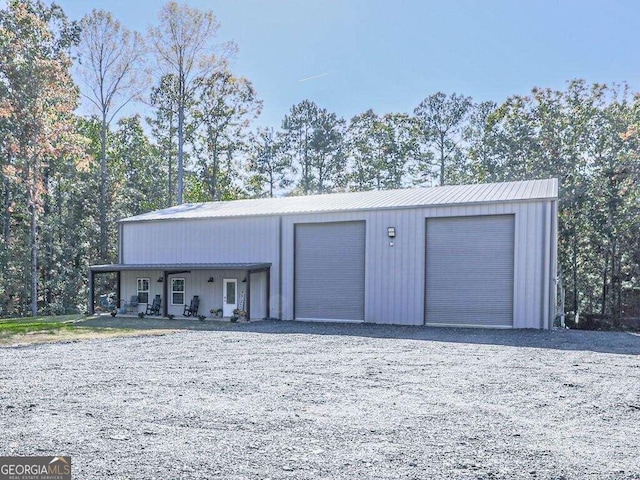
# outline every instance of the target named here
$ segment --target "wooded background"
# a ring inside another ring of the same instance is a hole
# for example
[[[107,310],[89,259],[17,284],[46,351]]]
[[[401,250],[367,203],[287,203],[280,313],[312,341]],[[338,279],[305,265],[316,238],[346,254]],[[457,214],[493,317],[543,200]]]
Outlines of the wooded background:
[[[143,34],[131,31],[105,11],[92,11],[80,22],[70,22],[59,7],[31,0],[10,2],[0,13],[0,175],[1,181],[0,316],[58,314],[86,310],[88,265],[117,261],[116,219],[182,203],[245,198],[558,177],[560,182],[559,267],[567,293],[566,310],[607,315],[615,321],[629,313],[631,301],[640,291],[640,201],[639,176],[640,96],[624,85],[589,84],[581,80],[570,80],[562,91],[534,87],[529,95],[508,97],[502,104],[476,101],[462,94],[429,93],[411,114],[369,110],[346,120],[307,99],[291,107],[279,128],[256,128],[262,103],[250,80],[233,75],[231,64],[237,45],[217,39],[219,25],[213,13],[170,2],[161,7],[157,21]],[[94,108],[93,116],[81,116],[76,111],[81,99]],[[147,115],[124,116],[133,107]]]

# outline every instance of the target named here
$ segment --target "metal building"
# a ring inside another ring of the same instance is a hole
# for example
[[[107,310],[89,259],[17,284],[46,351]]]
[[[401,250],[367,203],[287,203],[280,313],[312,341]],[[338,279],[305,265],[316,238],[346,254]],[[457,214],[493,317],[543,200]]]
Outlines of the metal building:
[[[182,315],[184,306],[195,294],[199,297],[203,314],[220,307],[228,317],[236,307],[247,311],[252,319],[272,317],[288,320],[362,322],[416,325],[439,325],[530,328],[549,328],[555,315],[555,286],[557,255],[557,179],[363,192],[191,204],[185,204],[119,221],[119,264],[91,266],[90,277],[92,299],[95,274],[117,271],[120,301],[138,295],[141,311],[156,294],[162,297],[162,314]]]

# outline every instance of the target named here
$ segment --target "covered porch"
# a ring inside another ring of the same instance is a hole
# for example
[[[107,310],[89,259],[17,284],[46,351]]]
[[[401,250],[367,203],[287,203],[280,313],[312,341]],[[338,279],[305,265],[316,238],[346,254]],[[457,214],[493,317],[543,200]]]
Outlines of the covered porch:
[[[120,312],[132,315],[145,312],[156,296],[160,299],[160,308],[157,313],[164,317],[171,315],[178,317],[183,316],[195,297],[199,303],[197,312],[191,312],[192,316],[203,315],[207,317],[212,316],[211,310],[222,310],[222,317],[232,317],[235,309],[245,311],[247,319],[258,319],[270,317],[271,271],[271,263],[216,263],[184,264],[115,264],[91,266],[89,270],[89,312],[93,315],[96,311],[96,279],[98,275],[116,274],[115,283],[114,302]],[[129,306],[125,313],[122,309],[125,304]]]

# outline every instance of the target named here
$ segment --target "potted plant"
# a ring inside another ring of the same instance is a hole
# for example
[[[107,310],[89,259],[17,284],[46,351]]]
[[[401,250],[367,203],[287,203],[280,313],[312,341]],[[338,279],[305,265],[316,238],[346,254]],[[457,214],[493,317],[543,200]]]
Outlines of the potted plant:
[[[244,321],[248,321],[247,312],[243,310],[239,309],[235,309],[233,313],[237,320]]]
[[[199,321],[203,322],[206,318],[206,316],[204,315],[198,315],[198,317],[196,317],[200,320]]]

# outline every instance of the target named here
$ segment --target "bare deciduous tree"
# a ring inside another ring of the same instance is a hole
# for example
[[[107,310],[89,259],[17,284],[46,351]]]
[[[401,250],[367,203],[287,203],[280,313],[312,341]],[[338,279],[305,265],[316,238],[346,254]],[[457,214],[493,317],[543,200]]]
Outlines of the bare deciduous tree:
[[[100,233],[99,252],[101,260],[108,261],[108,227],[107,210],[108,176],[106,152],[107,148],[107,136],[109,125],[121,109],[140,94],[142,81],[140,73],[145,53],[144,43],[141,35],[126,28],[109,13],[102,10],[94,10],[81,20],[82,31],[78,50],[79,60],[77,67],[84,85],[82,91],[83,97],[87,99],[97,111],[101,120],[100,187],[99,209],[100,213]]]
[[[204,11],[174,2],[169,2],[164,5],[159,14],[160,23],[158,27],[149,27],[148,34],[150,43],[156,55],[160,78],[168,74],[175,74],[178,88],[176,103],[177,105],[178,161],[177,198],[178,204],[183,202],[184,153],[184,128],[187,103],[197,87],[196,78],[207,77],[222,65],[226,59],[234,53],[236,48],[232,42],[221,44],[213,44],[220,26],[214,14],[210,11]]]

